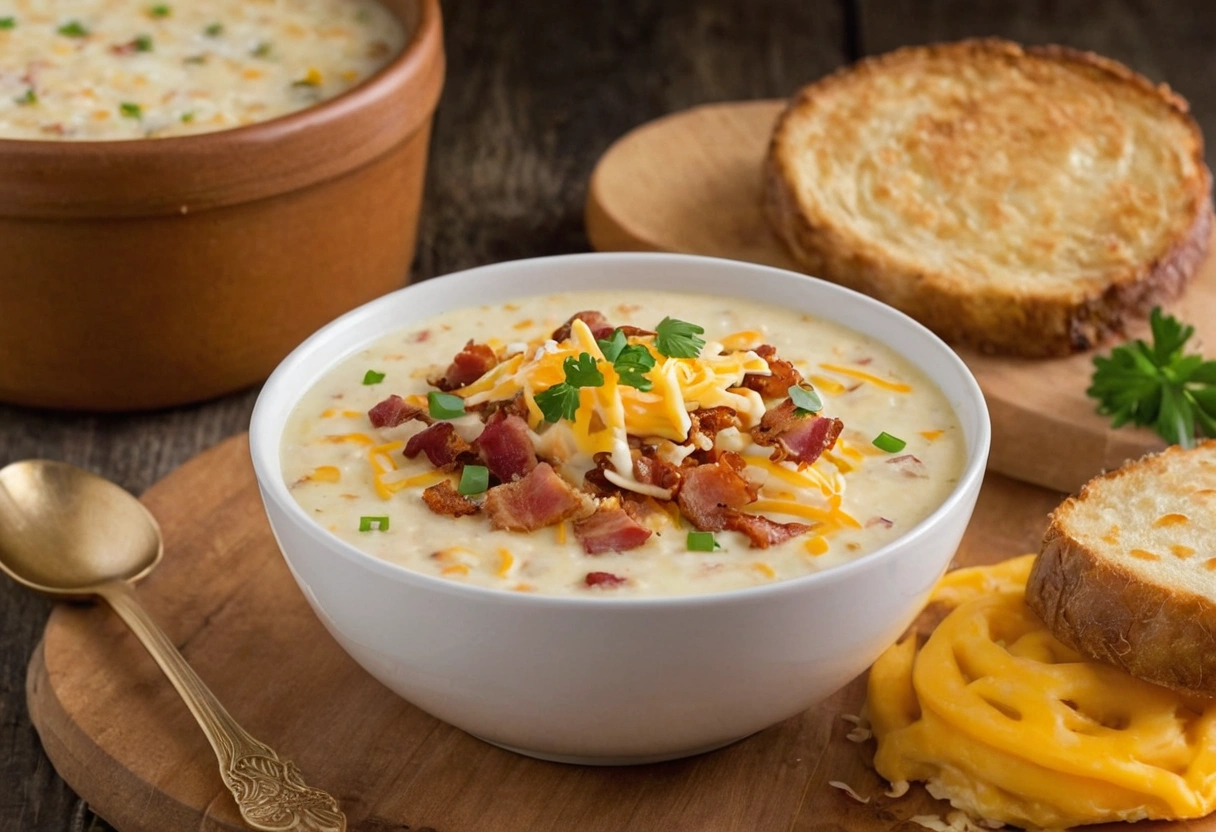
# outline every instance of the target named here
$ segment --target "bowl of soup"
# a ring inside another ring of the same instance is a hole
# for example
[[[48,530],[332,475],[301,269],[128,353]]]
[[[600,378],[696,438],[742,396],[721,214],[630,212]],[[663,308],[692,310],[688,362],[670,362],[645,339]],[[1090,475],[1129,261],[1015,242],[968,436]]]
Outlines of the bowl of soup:
[[[442,87],[444,61],[438,0],[293,0],[286,2],[151,3],[133,0],[50,0],[11,4],[0,18],[0,157],[7,175],[0,201],[0,242],[6,257],[0,276],[0,400],[30,405],[98,410],[152,408],[205,399],[261,381],[298,341],[338,314],[405,284],[413,254],[432,115]]]
[[[905,315],[861,294],[805,276],[734,261],[666,254],[590,254],[517,261],[484,267],[417,284],[366,304],[316,332],[275,370],[258,399],[251,425],[251,452],[265,508],[283,555],[309,604],[341,646],[372,675],[416,706],[488,742],[544,759],[597,764],[650,762],[693,754],[730,743],[801,712],[857,676],[910,622],[953,556],[974,506],[988,453],[989,423],[982,395],[966,367],[942,341]]]

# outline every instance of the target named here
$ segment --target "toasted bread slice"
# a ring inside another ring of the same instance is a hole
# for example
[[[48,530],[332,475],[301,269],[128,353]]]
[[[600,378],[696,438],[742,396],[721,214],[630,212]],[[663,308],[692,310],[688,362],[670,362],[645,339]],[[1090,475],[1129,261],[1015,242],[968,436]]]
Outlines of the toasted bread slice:
[[[1059,355],[1090,348],[1151,307],[1179,295],[1206,253],[1212,221],[1211,176],[1204,162],[1202,134],[1183,99],[1111,60],[1059,46],[1027,47],[990,39],[908,48],[863,61],[806,87],[794,98],[775,129],[767,161],[766,210],[777,231],[807,272],[870,294],[912,315],[949,341],[992,352],[1033,357]]]
[[[1054,513],[1026,589],[1026,601],[1059,640],[1090,657],[1115,665],[1142,679],[1186,693],[1216,696],[1216,440],[1209,440],[1188,451],[1176,447],[1125,465],[1088,483],[1077,497],[1066,500]]]

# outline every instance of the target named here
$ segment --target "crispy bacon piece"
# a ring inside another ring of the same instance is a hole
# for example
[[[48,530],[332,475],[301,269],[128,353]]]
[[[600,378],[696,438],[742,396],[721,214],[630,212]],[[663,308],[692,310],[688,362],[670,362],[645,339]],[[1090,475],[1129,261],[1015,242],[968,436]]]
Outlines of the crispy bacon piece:
[[[514,415],[526,420],[529,414],[522,392],[509,399],[483,402],[475,405],[466,405],[466,411],[480,414],[483,421],[487,421],[497,413],[502,412],[508,415]]]
[[[593,515],[573,522],[573,530],[588,555],[594,555],[609,551],[625,551],[642,545],[652,534],[651,530],[639,524],[629,512],[624,509],[618,500],[609,499],[602,502]]]
[[[417,419],[429,425],[434,422],[425,409],[405,402],[400,396],[394,394],[372,407],[367,413],[373,427],[380,428],[388,428],[395,427],[413,419]]]
[[[833,447],[843,427],[843,423],[839,419],[811,414],[800,416],[796,413],[797,408],[788,397],[781,405],[768,409],[758,425],[750,433],[757,444],[775,447],[771,459],[778,461],[788,458],[800,463],[813,464],[823,452]]]
[[[678,487],[682,478],[681,471],[677,466],[658,458],[652,448],[633,453],[633,461],[634,477],[638,482],[671,491]]]
[[[455,390],[469,385],[497,365],[498,361],[494,352],[489,346],[469,340],[461,351],[455,357],[441,378],[427,379],[429,383],[443,391]]]
[[[741,424],[735,410],[726,406],[718,406],[707,408],[702,408],[688,412],[691,423],[689,438],[699,449],[707,442],[711,446],[719,432],[731,427],[740,428]]]
[[[558,522],[579,512],[583,504],[578,492],[556,474],[548,463],[540,463],[522,479],[492,487],[487,492],[484,507],[489,515],[492,528],[516,531],[532,531]]]
[[[486,466],[501,482],[509,482],[523,477],[535,467],[538,461],[531,438],[531,432],[526,422],[517,415],[509,415],[500,410],[489,419],[483,431],[474,444]]]
[[[810,525],[799,523],[779,523],[762,516],[736,511],[726,511],[724,529],[740,532],[749,537],[751,548],[764,548],[781,543],[791,538],[812,530]]]
[[[425,489],[422,493],[422,499],[430,510],[437,514],[450,517],[459,517],[475,514],[481,509],[478,505],[460,493],[452,486],[451,482],[445,479],[438,483]]]
[[[721,530],[724,526],[729,510],[741,508],[756,499],[756,488],[742,476],[741,471],[745,464],[737,454],[728,452],[721,455],[717,461],[684,469],[683,480],[677,499],[681,512],[698,529],[709,531]]]
[[[622,585],[629,581],[625,578],[608,572],[598,571],[590,572],[585,576],[584,583],[589,587],[600,587],[609,588]]]
[[[776,348],[771,345],[763,344],[754,351],[767,362],[771,375],[748,374],[744,376],[743,386],[758,392],[764,399],[779,399],[787,396],[789,387],[801,384],[804,379],[791,362],[776,357]]]
[[[559,343],[571,337],[571,328],[575,319],[580,320],[585,323],[597,339],[606,339],[611,336],[614,328],[603,314],[596,310],[585,310],[576,313],[551,334],[551,339]]]
[[[457,434],[451,422],[438,422],[411,437],[405,446],[404,455],[413,460],[420,452],[425,453],[428,459],[435,468],[442,471],[452,471],[463,455],[470,454],[472,446]]]

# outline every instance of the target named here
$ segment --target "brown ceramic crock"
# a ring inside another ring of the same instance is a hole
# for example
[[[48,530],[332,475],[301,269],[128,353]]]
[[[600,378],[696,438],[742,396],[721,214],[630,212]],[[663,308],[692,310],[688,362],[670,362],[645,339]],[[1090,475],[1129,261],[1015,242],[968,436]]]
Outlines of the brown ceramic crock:
[[[406,49],[370,80],[343,95],[285,117],[231,130],[174,138],[102,142],[0,141],[0,400],[29,405],[95,410],[154,408],[209,398],[259,382],[302,338],[341,313],[404,284],[413,255],[431,122],[443,83],[444,63],[439,0],[382,0],[407,27]]]

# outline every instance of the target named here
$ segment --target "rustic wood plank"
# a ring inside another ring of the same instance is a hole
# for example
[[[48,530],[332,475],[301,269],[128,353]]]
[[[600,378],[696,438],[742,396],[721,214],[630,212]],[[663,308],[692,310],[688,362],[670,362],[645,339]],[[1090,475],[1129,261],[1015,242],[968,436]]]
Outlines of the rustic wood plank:
[[[1150,2],[1143,0],[1043,0],[1034,3],[964,0],[856,0],[858,45],[862,54],[877,54],[903,45],[978,36],[999,36],[1030,44],[1057,43],[1093,51],[1122,62],[1156,82],[1166,82],[1189,101],[1195,116],[1209,139],[1206,151],[1209,167],[1216,165],[1216,91],[1210,81],[1216,74],[1216,52],[1210,46],[1216,39],[1216,20],[1207,4],[1182,1]]]

